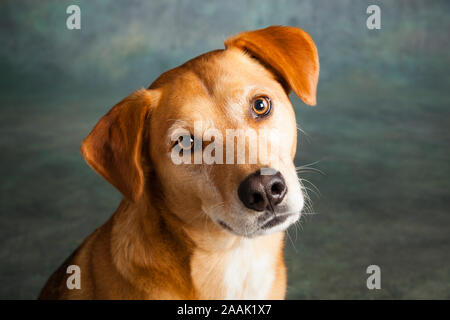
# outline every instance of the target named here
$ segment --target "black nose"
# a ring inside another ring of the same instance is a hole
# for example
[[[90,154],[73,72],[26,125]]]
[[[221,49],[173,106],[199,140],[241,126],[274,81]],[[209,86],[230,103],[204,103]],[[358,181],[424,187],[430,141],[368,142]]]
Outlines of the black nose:
[[[261,175],[260,169],[246,177],[244,181],[242,181],[238,189],[238,194],[239,198],[247,208],[259,211],[263,211],[266,209],[274,209],[274,207],[282,201],[286,193],[287,189],[285,182],[280,172],[270,175]]]

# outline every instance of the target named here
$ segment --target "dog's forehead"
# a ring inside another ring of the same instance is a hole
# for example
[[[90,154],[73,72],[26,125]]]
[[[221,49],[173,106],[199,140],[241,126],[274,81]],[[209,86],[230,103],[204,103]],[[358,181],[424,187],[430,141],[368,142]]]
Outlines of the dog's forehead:
[[[275,81],[273,74],[251,57],[240,50],[236,49],[227,49],[229,50],[216,51],[196,58],[185,64],[190,72],[195,75],[195,79],[201,86],[204,90],[206,94],[216,99],[223,100],[238,95],[242,95],[247,88],[258,86],[272,86]]]
[[[192,118],[196,115],[208,116],[220,112],[224,115],[234,116],[239,118],[244,111],[242,106],[246,105],[251,94],[263,93],[267,91],[284,94],[282,87],[275,79],[272,73],[245,53],[236,49],[228,49],[210,52],[193,59],[161,76],[151,87],[164,86],[165,98],[163,105],[164,112],[169,114],[175,118]]]

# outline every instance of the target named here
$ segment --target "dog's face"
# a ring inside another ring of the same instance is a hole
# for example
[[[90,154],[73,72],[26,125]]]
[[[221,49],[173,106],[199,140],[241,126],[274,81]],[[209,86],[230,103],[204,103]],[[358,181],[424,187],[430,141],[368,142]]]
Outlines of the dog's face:
[[[237,48],[213,53],[190,62],[178,73],[176,78],[160,87],[162,94],[158,107],[152,115],[150,127],[150,156],[163,188],[163,194],[171,210],[183,218],[187,223],[205,225],[207,217],[228,231],[247,237],[282,229],[297,220],[304,202],[293,162],[296,145],[296,124],[294,112],[284,89],[271,73],[257,61]],[[259,140],[266,138],[267,151],[276,153],[263,164],[259,159],[251,163],[248,155],[258,149],[258,140],[252,142],[248,137],[251,130]],[[238,144],[226,143],[226,136],[233,130],[244,143],[245,159],[239,163],[237,157],[226,163],[228,153],[237,153]],[[206,163],[207,147],[214,143],[222,152],[221,163]],[[187,153],[186,163],[174,163],[173,158],[180,153]],[[216,130],[220,133],[219,138],[205,139],[208,131]],[[262,113],[253,109],[259,106],[269,109]],[[188,139],[192,136],[194,142],[200,146],[195,148]],[[195,162],[196,153],[201,153],[201,161]],[[272,172],[264,172],[264,168],[272,168]],[[180,139],[188,141],[185,146]]]
[[[153,83],[149,90],[139,90],[114,107],[97,125],[83,143],[82,152],[89,164],[114,185],[130,200],[137,201],[146,190],[145,186],[157,182],[166,207],[189,226],[207,231],[219,230],[247,237],[252,237],[286,229],[299,218],[303,205],[303,197],[293,161],[296,149],[297,129],[294,112],[287,94],[291,88],[308,104],[314,104],[318,72],[318,60],[316,48],[309,36],[299,29],[286,27],[271,27],[266,29],[244,33],[228,40],[225,50],[214,51],[198,57],[164,74]]]

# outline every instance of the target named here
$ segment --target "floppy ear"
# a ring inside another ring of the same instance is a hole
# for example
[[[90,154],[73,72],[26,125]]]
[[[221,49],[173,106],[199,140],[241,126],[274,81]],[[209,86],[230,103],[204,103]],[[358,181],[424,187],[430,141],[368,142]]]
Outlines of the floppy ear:
[[[91,132],[84,140],[81,147],[81,153],[89,165],[99,174],[113,185],[128,199],[135,202],[142,195],[144,184],[144,176],[141,162],[143,143],[146,140],[144,136],[144,129],[148,121],[151,108],[157,101],[159,97],[159,92],[152,90],[141,89],[136,91],[113,107],[106,115],[102,117]]]
[[[319,71],[319,61],[317,49],[313,41],[309,35],[299,28],[283,26],[272,26],[267,28],[253,31],[244,32],[230,38],[225,41],[225,48],[236,47],[248,52],[265,66],[272,70],[281,81],[288,93],[290,88],[307,104],[312,105],[316,105],[316,89],[318,81]]]

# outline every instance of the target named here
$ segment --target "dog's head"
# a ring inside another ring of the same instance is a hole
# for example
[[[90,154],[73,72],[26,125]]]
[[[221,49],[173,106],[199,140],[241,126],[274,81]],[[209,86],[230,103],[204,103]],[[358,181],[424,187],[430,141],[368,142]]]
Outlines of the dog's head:
[[[319,71],[317,50],[310,36],[300,29],[291,27],[270,27],[265,29],[242,33],[225,41],[226,49],[209,52],[163,74],[147,89],[138,90],[112,108],[98,123],[83,143],[82,152],[88,164],[113,185],[130,201],[139,201],[144,193],[157,192],[167,208],[189,226],[224,231],[247,237],[252,237],[286,229],[299,218],[303,205],[303,195],[293,162],[296,150],[297,130],[295,115],[287,94],[292,90],[307,104],[314,105]]]

